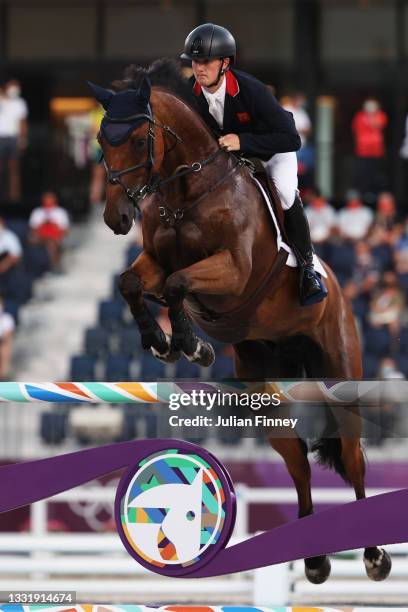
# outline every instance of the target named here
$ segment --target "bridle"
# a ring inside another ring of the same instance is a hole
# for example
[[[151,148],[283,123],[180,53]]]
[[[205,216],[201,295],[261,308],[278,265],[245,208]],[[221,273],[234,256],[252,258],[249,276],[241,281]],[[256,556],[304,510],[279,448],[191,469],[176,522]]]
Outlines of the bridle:
[[[124,118],[114,118],[105,113],[104,119],[111,123],[130,123],[144,118],[149,123],[149,127],[147,135],[147,158],[145,162],[120,170],[114,170],[108,167],[103,154],[101,159],[102,160],[106,171],[108,184],[116,185],[120,185],[129,199],[140,213],[138,200],[145,197],[154,191],[153,187],[155,183],[153,174],[153,170],[155,161],[154,150],[155,135],[154,128],[156,126],[173,136],[175,140],[174,145],[165,152],[169,152],[182,140],[169,126],[161,124],[154,119],[149,105],[149,113],[144,113],[131,115]],[[148,178],[147,183],[139,187],[132,189],[126,186],[121,179],[125,175],[141,169],[148,169]]]
[[[163,178],[153,174],[155,160],[154,155],[155,127],[162,129],[174,138],[174,144],[163,153],[167,154],[183,141],[173,129],[156,121],[153,116],[149,105],[149,113],[136,114],[123,118],[113,118],[106,113],[104,117],[108,122],[119,123],[129,123],[139,119],[145,119],[149,124],[147,136],[147,158],[145,162],[120,170],[114,170],[108,167],[103,155],[102,158],[107,175],[107,182],[113,185],[120,185],[128,198],[141,215],[139,201],[158,191],[163,185],[190,174],[199,172],[222,153],[229,155],[225,150],[219,149],[203,160],[180,166],[168,177]],[[244,160],[238,158],[230,170],[222,176],[220,180],[209,187],[207,191],[184,207],[173,210],[163,205],[159,207],[159,215],[162,223],[172,225],[183,218],[185,212],[196,206],[200,201],[217,188],[227,179],[229,175],[244,164]],[[125,175],[144,168],[148,170],[148,179],[144,185],[132,189],[126,186],[121,179]]]

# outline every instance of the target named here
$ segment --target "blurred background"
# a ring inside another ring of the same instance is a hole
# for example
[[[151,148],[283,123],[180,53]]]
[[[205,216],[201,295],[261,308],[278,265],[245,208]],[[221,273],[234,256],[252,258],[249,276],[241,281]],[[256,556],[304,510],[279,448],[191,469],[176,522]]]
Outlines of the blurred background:
[[[117,288],[118,274],[131,264],[143,246],[138,223],[129,236],[113,236],[102,220],[105,174],[99,163],[95,138],[102,113],[88,93],[87,79],[107,87],[131,63],[144,65],[162,56],[177,57],[191,28],[209,20],[231,29],[238,43],[237,66],[268,83],[283,106],[292,111],[304,145],[298,153],[299,180],[316,250],[333,268],[352,303],[363,346],[365,378],[406,378],[408,374],[408,96],[407,71],[408,0],[0,0],[0,380],[103,380],[156,380],[168,377],[220,379],[233,376],[230,346],[214,343],[218,359],[209,371],[184,361],[166,367],[141,350],[138,334]],[[256,603],[367,601],[399,603],[407,601],[408,548],[398,547],[392,580],[380,585],[366,580],[361,558],[337,559],[336,579],[316,588],[303,581],[301,563],[284,566],[281,574],[250,574],[201,584],[184,591],[174,581],[161,582],[141,574],[134,579],[135,567],[113,534],[112,507],[114,476],[92,484],[92,491],[0,516],[0,585],[35,583],[84,579],[83,591],[97,597],[147,601],[191,601],[233,601]],[[109,406],[3,405],[0,411],[0,463],[72,451],[85,445],[164,435],[158,407]],[[264,441],[211,432],[196,439],[224,460],[241,489],[241,512],[236,538],[296,518],[295,492],[284,467]],[[383,438],[376,428],[366,434],[369,492],[406,486],[408,447],[405,409],[391,404],[382,408],[381,423],[403,434],[399,439]],[[315,468],[316,509],[353,498],[336,475]],[[155,307],[163,327],[167,326],[166,313]],[[271,583],[277,596],[271,599]]]

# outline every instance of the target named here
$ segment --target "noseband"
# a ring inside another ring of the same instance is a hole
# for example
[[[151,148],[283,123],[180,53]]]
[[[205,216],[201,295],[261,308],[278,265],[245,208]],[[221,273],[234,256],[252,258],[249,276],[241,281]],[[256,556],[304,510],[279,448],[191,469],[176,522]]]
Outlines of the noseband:
[[[107,175],[107,182],[113,185],[120,185],[129,199],[140,213],[140,208],[138,204],[138,200],[145,197],[154,191],[153,186],[155,183],[153,179],[153,170],[155,159],[154,146],[155,136],[154,127],[157,126],[173,136],[175,140],[175,144],[169,150],[175,147],[177,143],[182,141],[180,137],[168,126],[158,123],[152,115],[150,105],[149,107],[149,114],[145,113],[132,115],[122,118],[117,118],[111,117],[106,113],[104,117],[108,122],[115,123],[130,123],[142,119],[148,121],[149,127],[147,137],[147,157],[146,161],[122,170],[114,170],[109,168],[103,156],[102,158]],[[122,178],[125,175],[141,169],[148,169],[149,173],[147,183],[134,189],[129,188],[123,183]]]

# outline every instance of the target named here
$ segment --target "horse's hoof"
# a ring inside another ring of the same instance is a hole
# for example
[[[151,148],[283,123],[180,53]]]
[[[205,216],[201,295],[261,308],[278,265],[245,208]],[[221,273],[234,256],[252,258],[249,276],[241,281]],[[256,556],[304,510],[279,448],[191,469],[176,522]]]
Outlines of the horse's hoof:
[[[210,367],[214,363],[215,359],[215,353],[213,348],[211,344],[198,339],[197,347],[194,353],[190,355],[184,353],[186,357],[189,361],[197,364],[204,367]]]
[[[311,567],[306,564],[306,562],[310,562],[310,566],[315,564],[311,563],[312,559],[305,560],[305,574],[310,583],[317,584],[322,584],[327,580],[330,575],[331,571],[331,564],[330,559],[325,555],[320,565],[316,567]]]
[[[367,575],[371,579],[375,581],[381,581],[386,579],[389,575],[392,567],[392,563],[391,559],[389,555],[384,549],[380,548],[379,551],[379,556],[375,559],[372,560],[364,556],[364,563]]]
[[[163,355],[161,355],[155,351],[155,350],[152,346],[151,350],[154,357],[164,363],[175,363],[181,358],[182,354],[180,351],[174,351],[172,350],[167,353]]]
[[[167,351],[160,352],[151,345],[151,351],[154,357],[159,360],[165,363],[173,363],[179,360],[182,354],[181,351],[173,350],[171,342],[171,337],[167,334],[165,334],[167,346]]]

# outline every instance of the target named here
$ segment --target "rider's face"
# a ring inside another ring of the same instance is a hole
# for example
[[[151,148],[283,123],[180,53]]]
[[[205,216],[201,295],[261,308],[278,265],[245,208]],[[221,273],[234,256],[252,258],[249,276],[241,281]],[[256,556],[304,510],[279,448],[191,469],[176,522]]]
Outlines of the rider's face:
[[[222,61],[221,59],[207,60],[202,59],[200,60],[192,60],[192,68],[194,76],[196,80],[201,86],[205,87],[209,86],[216,81],[221,67],[227,68],[226,67],[230,61],[226,59]]]

